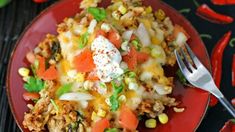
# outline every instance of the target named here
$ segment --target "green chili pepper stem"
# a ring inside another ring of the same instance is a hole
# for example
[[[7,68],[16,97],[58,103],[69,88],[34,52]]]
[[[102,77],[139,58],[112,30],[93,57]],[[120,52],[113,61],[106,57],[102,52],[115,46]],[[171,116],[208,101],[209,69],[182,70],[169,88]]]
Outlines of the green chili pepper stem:
[[[193,0],[194,5],[197,7],[201,6],[200,5],[196,0]]]
[[[230,46],[233,47],[234,47],[235,43],[234,45],[235,41],[235,38],[232,38],[229,43]]]
[[[192,10],[189,8],[185,8],[178,11],[182,14],[185,13],[188,13]]]
[[[205,38],[212,39],[212,36],[209,34],[200,34],[201,39],[202,38]]]

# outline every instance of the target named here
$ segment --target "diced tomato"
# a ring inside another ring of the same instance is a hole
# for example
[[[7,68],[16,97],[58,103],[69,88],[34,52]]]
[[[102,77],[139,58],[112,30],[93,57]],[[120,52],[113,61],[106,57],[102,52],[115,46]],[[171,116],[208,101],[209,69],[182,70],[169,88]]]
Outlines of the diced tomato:
[[[86,79],[88,80],[95,81],[99,80],[98,76],[93,72],[90,72],[87,77]]]
[[[114,45],[118,50],[121,46],[122,40],[120,35],[119,35],[117,31],[111,30],[110,32],[109,30],[108,37],[109,41],[113,44],[114,44]]]
[[[94,64],[92,56],[92,52],[89,49],[85,49],[85,50],[75,57],[74,62],[76,70],[80,72],[89,72],[93,71],[94,67],[95,69],[95,64]]]
[[[130,39],[130,41],[135,40],[137,38],[133,33]]]
[[[139,122],[137,116],[133,113],[131,109],[125,106],[122,106],[119,118],[119,124],[124,128],[131,130],[136,130],[137,127]]]
[[[138,63],[142,63],[148,60],[149,59],[149,55],[147,53],[141,52],[137,52],[137,61]]]
[[[36,100],[40,98],[40,95],[38,93],[34,93],[26,92],[22,94],[24,95],[23,96],[24,100],[28,101],[32,100]]]
[[[34,62],[36,57],[35,56],[33,52],[31,51],[27,53],[26,56],[27,61],[31,63],[32,65]]]
[[[186,32],[182,26],[176,24],[174,28],[173,35],[175,37],[176,37],[179,35],[177,34],[181,32],[185,34],[188,39],[190,38],[189,34]]]
[[[96,31],[96,37],[100,36],[99,35],[103,36],[107,38],[107,36],[108,34],[103,30],[100,29]]]
[[[92,127],[92,132],[105,132],[103,131],[107,128],[109,128],[110,124],[109,125],[109,120],[105,118],[103,119],[102,119],[96,122],[95,123]]]
[[[130,49],[130,52],[126,55],[125,55],[122,57],[123,61],[127,63],[129,69],[134,70],[137,64],[137,53],[136,49],[132,46]]]
[[[39,60],[39,66],[37,70],[36,68],[36,73],[38,77],[42,78],[43,74],[45,71],[46,67],[45,62],[45,58],[40,56],[37,56],[38,62]]]
[[[42,78],[44,80],[53,80],[57,78],[58,77],[58,73],[55,66],[50,66],[49,69],[48,69],[43,73]]]

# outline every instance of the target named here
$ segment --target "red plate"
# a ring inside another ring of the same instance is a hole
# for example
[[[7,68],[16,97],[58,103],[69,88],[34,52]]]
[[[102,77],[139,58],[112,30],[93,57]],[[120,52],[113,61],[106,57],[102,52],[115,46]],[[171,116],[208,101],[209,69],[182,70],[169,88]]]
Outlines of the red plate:
[[[80,0],[63,0],[53,5],[40,14],[26,29],[18,41],[11,57],[10,63],[8,68],[7,83],[7,88],[8,98],[11,108],[11,110],[17,123],[22,131],[28,131],[23,128],[22,122],[24,114],[27,110],[26,103],[23,98],[22,95],[25,91],[23,87],[23,82],[21,78],[18,74],[18,69],[23,66],[27,66],[25,59],[26,53],[31,50],[44,38],[47,33],[56,34],[56,25],[62,22],[65,17],[71,17],[80,11],[79,6]],[[155,131],[159,130],[162,132],[166,131],[167,132],[176,131],[183,132],[194,131],[199,125],[204,116],[207,109],[209,98],[209,93],[197,89],[191,88],[184,88],[183,86],[176,82],[176,87],[173,92],[176,97],[181,101],[182,101],[181,105],[187,109],[182,113],[177,113],[169,112],[169,122],[165,125],[160,125],[155,129],[146,129],[140,125],[139,130],[142,131]],[[159,9],[163,9],[166,13],[172,20],[176,24],[182,25],[191,37],[189,43],[189,44],[193,50],[198,56],[203,63],[210,69],[210,63],[206,49],[198,34],[191,24],[181,15],[175,10],[166,4],[158,0],[147,0],[143,2],[146,5],[151,5],[154,10]],[[104,4],[107,5],[107,0]]]

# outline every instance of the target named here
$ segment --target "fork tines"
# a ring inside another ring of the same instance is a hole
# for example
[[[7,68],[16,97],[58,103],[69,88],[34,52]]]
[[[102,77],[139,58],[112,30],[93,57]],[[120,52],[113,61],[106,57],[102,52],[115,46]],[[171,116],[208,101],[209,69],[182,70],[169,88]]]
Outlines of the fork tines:
[[[201,65],[201,63],[192,51],[188,45],[189,44],[185,44],[184,49],[182,46],[180,49],[176,50],[175,51],[176,58],[179,64],[179,66],[181,70],[181,71],[188,72],[192,72],[196,69]]]

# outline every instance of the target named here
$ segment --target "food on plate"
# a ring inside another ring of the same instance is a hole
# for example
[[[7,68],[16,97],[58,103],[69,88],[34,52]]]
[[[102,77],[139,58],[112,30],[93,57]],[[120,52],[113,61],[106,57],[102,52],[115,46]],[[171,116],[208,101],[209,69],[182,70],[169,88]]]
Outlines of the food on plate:
[[[179,25],[172,23],[170,19],[164,11],[159,8],[155,13],[150,6],[145,8],[139,0],[113,1],[106,9],[96,6],[99,1],[93,0],[83,0],[81,4],[82,11],[72,18],[65,18],[64,22],[58,25],[57,31],[57,35],[48,34],[43,41],[40,42],[34,50],[27,53],[26,58],[29,62],[29,66],[20,68],[18,72],[22,77],[26,92],[22,96],[28,103],[29,111],[24,114],[23,126],[31,131],[44,131],[48,130],[53,132],[68,131],[88,131],[97,132],[136,131],[140,120],[146,119],[145,124],[147,128],[154,128],[159,124],[166,124],[170,118],[167,114],[167,108],[173,109],[176,113],[183,112],[184,108],[178,107],[179,101],[170,96],[174,87],[173,82],[173,77],[166,76],[163,66],[174,66],[176,61],[173,51],[184,44],[189,37],[186,31]]]

